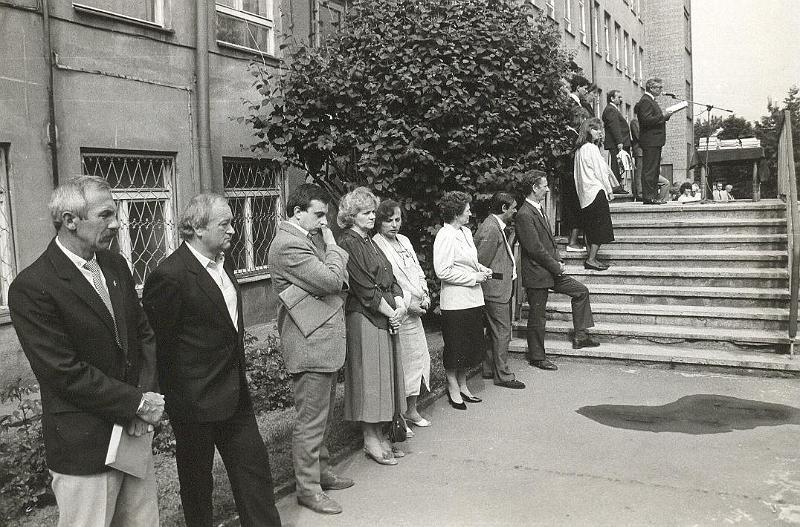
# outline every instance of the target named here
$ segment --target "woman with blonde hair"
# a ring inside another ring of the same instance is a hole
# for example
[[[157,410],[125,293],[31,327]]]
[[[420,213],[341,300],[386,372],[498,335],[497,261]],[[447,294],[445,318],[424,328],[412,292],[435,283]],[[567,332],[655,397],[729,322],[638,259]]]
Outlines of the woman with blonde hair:
[[[602,143],[604,134],[602,121],[597,117],[587,119],[581,124],[576,145],[574,172],[575,184],[581,208],[581,214],[587,246],[588,255],[584,264],[584,268],[600,271],[606,270],[609,266],[596,259],[600,245],[614,241],[613,227],[608,202],[614,198],[613,189],[618,183],[610,167],[601,153],[599,147]]]
[[[349,255],[347,266],[349,277],[349,291],[345,306],[347,350],[345,365],[345,396],[344,419],[361,423],[365,454],[381,465],[397,465],[396,457],[404,456],[402,451],[394,449],[382,430],[383,423],[391,422],[395,411],[394,404],[395,377],[402,379],[402,372],[395,369],[389,330],[399,328],[406,312],[403,293],[394,276],[390,262],[372,240],[371,235],[375,222],[375,212],[378,200],[366,187],[359,187],[344,196],[339,205],[337,223],[344,229],[338,243]]]

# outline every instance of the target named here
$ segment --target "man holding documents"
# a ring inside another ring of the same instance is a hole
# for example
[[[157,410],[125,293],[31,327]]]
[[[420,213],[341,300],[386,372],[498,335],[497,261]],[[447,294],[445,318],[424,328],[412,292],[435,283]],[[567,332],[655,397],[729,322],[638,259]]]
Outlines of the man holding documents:
[[[289,195],[286,205],[288,220],[281,223],[269,251],[269,259],[273,288],[281,300],[278,309],[278,324],[286,367],[293,377],[296,418],[293,437],[293,455],[298,503],[320,514],[336,514],[342,511],[340,505],[326,494],[325,490],[338,490],[352,486],[354,481],[332,473],[328,467],[329,455],[325,441],[334,404],[337,373],[344,363],[346,344],[345,323],[340,294],[347,281],[346,271],[348,253],[337,245],[331,232],[327,227],[328,197],[318,185],[301,184]]]
[[[231,210],[223,196],[208,193],[195,196],[189,202],[177,227],[184,242],[152,272],[146,281],[143,294],[143,305],[156,333],[159,380],[166,398],[166,408],[176,436],[176,456],[182,504],[187,527],[212,527],[212,502],[214,449],[218,450],[226,467],[241,526],[279,526],[280,518],[274,503],[273,487],[267,451],[257,426],[245,376],[244,335],[241,294],[230,260],[222,252],[230,248],[233,233]]]
[[[658,187],[660,172],[661,151],[666,141],[666,122],[674,112],[685,106],[670,110],[662,111],[655,99],[662,93],[663,83],[659,77],[646,80],[645,93],[634,108],[639,124],[639,143],[643,151],[642,184],[642,195],[644,204],[661,204],[665,202],[658,197]]]
[[[93,176],[77,176],[56,187],[48,204],[57,235],[38,259],[16,277],[9,290],[10,315],[25,354],[41,387],[42,421],[48,466],[59,511],[59,527],[112,525],[149,527],[159,523],[157,496],[150,445],[153,425],[159,422],[165,404],[157,390],[154,335],[139,303],[130,271],[124,258],[108,250],[120,227],[108,182]],[[140,461],[143,472],[139,478],[106,466],[106,456],[114,425],[125,427],[122,433],[146,443]]]

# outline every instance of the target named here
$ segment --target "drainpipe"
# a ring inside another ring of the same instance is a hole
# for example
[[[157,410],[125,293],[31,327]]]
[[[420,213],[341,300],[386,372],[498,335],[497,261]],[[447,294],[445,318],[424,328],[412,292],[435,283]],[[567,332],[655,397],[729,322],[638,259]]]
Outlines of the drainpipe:
[[[596,14],[593,9],[595,8],[593,0],[588,0],[589,4],[589,21],[590,37],[589,48],[591,71],[591,82],[596,83],[595,76],[596,65],[595,64],[595,51],[594,44],[595,40],[594,27],[595,29],[594,22]]]
[[[43,30],[43,39],[45,47],[45,61],[48,72],[47,97],[48,95],[48,118],[47,133],[48,145],[51,155],[51,164],[53,188],[57,187],[59,183],[58,154],[57,145],[57,128],[55,114],[54,81],[53,55],[52,48],[48,0],[42,0]]]
[[[196,5],[197,10],[196,35],[196,55],[195,74],[197,87],[196,92],[197,98],[199,173],[201,192],[209,191],[214,189],[214,181],[212,175],[212,170],[210,146],[210,130],[209,73],[208,44],[208,2],[204,0],[197,0]]]

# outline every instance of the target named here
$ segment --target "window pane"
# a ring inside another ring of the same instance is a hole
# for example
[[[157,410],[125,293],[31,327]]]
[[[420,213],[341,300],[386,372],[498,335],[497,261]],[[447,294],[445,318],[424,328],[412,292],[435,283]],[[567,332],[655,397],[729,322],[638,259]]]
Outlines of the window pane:
[[[137,157],[108,154],[83,155],[84,174],[105,178],[114,189],[161,188],[165,187],[164,173],[171,173],[172,158],[163,157]]]
[[[134,278],[137,285],[142,285],[151,270],[155,268],[159,262],[166,257],[166,236],[168,236],[164,211],[165,205],[164,201],[146,200],[128,202],[128,225],[120,225],[120,229],[128,229],[131,242],[131,256]]]
[[[246,254],[247,246],[245,236],[245,198],[229,198],[228,203],[231,209],[233,216],[232,225],[236,232],[233,237],[229,256],[232,260],[235,270],[243,270],[247,269],[247,258]]]
[[[269,19],[273,18],[267,12],[267,4],[266,0],[242,0],[242,10],[251,13],[259,15]]]
[[[280,169],[278,165],[267,160],[239,159],[235,158],[223,158],[223,181],[225,189],[247,189],[276,188]]]
[[[277,220],[277,197],[252,197],[252,221],[254,265],[258,267],[267,265],[267,255],[271,242],[275,235]]]
[[[270,28],[253,23],[241,18],[235,17],[218,11],[216,16],[217,24],[217,40],[228,43],[260,51],[266,53],[270,52]]]
[[[156,22],[157,5],[163,0],[79,0],[75,2],[109,12],[151,22]]]

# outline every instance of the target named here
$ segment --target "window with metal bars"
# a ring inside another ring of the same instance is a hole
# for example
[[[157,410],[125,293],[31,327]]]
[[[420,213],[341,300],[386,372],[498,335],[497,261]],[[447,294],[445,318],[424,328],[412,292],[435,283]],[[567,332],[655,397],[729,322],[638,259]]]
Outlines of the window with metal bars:
[[[123,151],[113,151],[81,149],[82,173],[105,178],[112,187],[112,196],[117,205],[120,226],[114,249],[118,250],[129,262],[137,287],[141,287],[148,275],[176,246],[173,182],[174,178],[174,155]]]
[[[267,257],[269,248],[276,231],[282,208],[281,191],[285,177],[280,166],[270,160],[260,159],[225,157],[223,161],[223,179],[226,197],[233,213],[233,226],[236,231],[230,252],[237,273],[251,275],[269,273]]]
[[[15,261],[13,247],[12,227],[9,196],[8,189],[8,150],[7,145],[0,144],[0,305],[7,306],[8,302],[8,288],[15,275]]]

